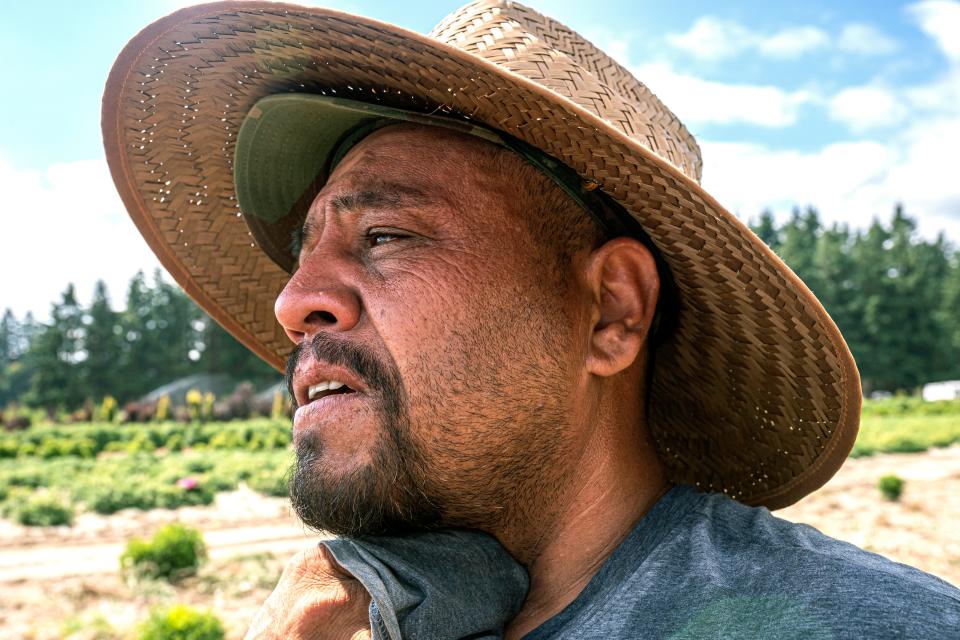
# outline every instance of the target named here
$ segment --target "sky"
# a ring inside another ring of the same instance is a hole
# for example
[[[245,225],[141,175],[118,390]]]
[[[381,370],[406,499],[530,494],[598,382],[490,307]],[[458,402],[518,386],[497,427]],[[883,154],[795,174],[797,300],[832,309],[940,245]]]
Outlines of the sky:
[[[920,234],[932,239],[940,232],[960,246],[960,180],[956,158],[960,143],[960,0],[888,1],[807,0],[803,2],[602,0],[587,2],[527,0],[530,6],[563,22],[615,57],[656,93],[700,141],[704,162],[702,185],[730,210],[748,222],[768,208],[782,221],[793,207],[816,206],[824,220],[864,228],[876,217],[887,220],[898,201],[918,221]],[[127,282],[137,270],[151,271],[159,265],[129,219],[115,191],[106,166],[100,132],[100,98],[110,65],[128,39],[150,22],[190,2],[173,0],[80,2],[52,0],[40,12],[29,2],[8,3],[0,28],[0,55],[4,85],[0,109],[0,285],[0,308],[44,318],[69,281],[75,283],[81,301],[89,302],[95,280],[106,279],[114,306],[122,305]],[[442,1],[335,0],[318,4],[383,20],[424,33],[462,3]]]

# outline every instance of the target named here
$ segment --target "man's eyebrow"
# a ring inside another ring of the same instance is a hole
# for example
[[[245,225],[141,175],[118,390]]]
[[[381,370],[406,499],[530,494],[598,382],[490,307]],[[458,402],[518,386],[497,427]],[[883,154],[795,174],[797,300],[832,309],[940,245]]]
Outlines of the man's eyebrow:
[[[421,189],[400,183],[384,181],[362,190],[339,194],[333,197],[327,205],[336,213],[355,212],[364,209],[405,209],[429,206],[435,203],[435,199]],[[294,258],[298,259],[303,246],[308,242],[318,226],[307,220],[302,226],[294,229],[291,239],[290,250]]]
[[[365,189],[337,195],[330,200],[329,205],[334,212],[339,213],[364,209],[407,208],[425,206],[434,201],[424,191],[408,185],[392,182],[381,182]]]

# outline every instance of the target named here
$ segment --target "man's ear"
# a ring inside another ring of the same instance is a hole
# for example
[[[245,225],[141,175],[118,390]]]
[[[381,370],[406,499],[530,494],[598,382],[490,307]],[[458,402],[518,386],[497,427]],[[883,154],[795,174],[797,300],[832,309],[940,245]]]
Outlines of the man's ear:
[[[586,366],[591,373],[601,376],[611,376],[629,367],[637,358],[647,338],[654,314],[659,292],[659,279],[654,258],[649,250],[635,238],[620,237],[606,243],[592,252],[587,261],[585,272],[587,284],[594,301],[594,323],[590,339]]]

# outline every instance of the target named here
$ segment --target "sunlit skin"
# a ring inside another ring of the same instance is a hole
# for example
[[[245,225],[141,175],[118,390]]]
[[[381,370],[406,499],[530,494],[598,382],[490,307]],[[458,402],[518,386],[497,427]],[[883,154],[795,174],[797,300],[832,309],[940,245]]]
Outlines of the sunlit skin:
[[[509,626],[507,638],[518,638],[554,615],[575,598],[606,558],[669,485],[644,425],[642,398],[646,340],[660,285],[652,256],[640,242],[624,237],[578,252],[563,269],[561,283],[545,266],[543,250],[517,206],[517,186],[484,168],[485,142],[440,129],[401,124],[378,130],[349,152],[311,206],[298,268],[275,304],[278,320],[296,344],[323,332],[365,347],[380,361],[396,367],[408,400],[411,436],[420,451],[433,496],[443,506],[445,526],[472,526],[492,533],[528,569],[532,584],[523,609]],[[356,379],[358,393],[306,403],[305,388],[323,365],[305,357],[293,375],[300,407],[294,422],[295,439],[310,431],[323,441],[322,473],[336,476],[371,461],[370,453],[382,438],[375,406]],[[366,607],[362,597],[346,603],[336,598],[331,607]],[[272,596],[275,603],[294,591],[288,585]]]

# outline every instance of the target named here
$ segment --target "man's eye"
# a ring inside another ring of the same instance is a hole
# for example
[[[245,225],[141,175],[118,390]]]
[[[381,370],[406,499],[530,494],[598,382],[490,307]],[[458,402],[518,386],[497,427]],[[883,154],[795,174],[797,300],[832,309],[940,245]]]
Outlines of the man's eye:
[[[382,245],[405,237],[407,237],[401,234],[384,231],[369,231],[366,236],[368,244],[371,247]]]

